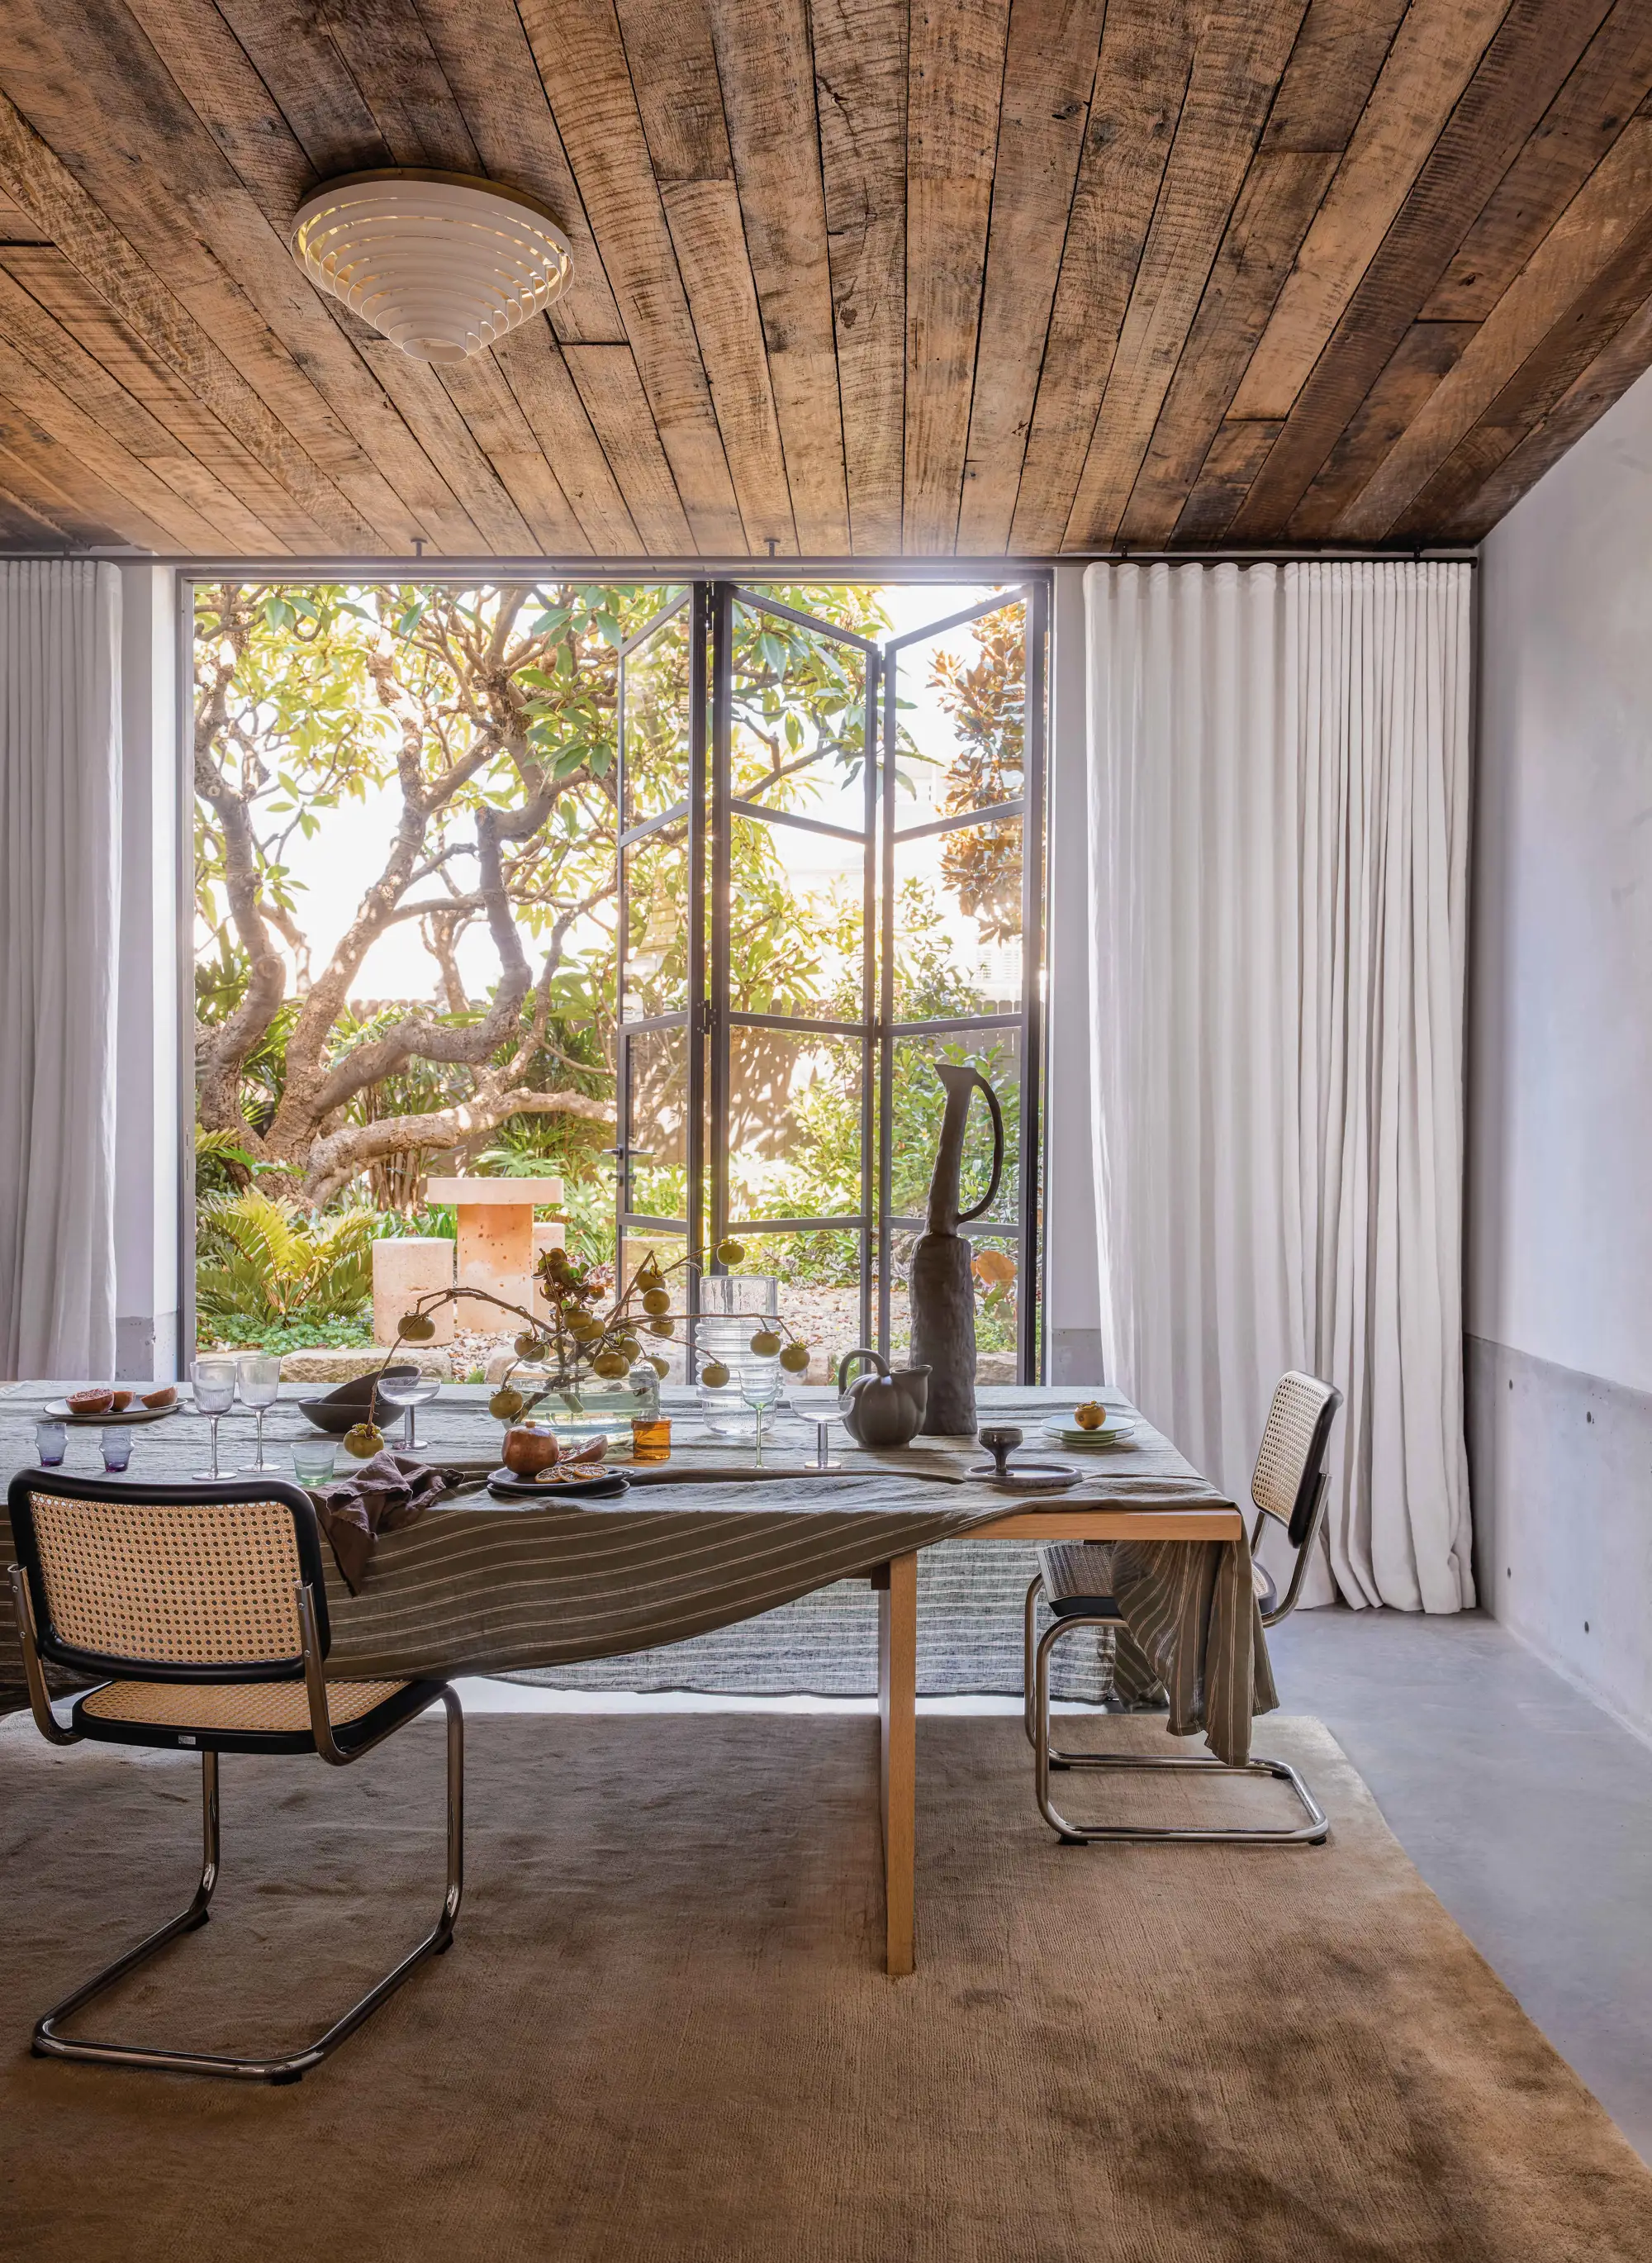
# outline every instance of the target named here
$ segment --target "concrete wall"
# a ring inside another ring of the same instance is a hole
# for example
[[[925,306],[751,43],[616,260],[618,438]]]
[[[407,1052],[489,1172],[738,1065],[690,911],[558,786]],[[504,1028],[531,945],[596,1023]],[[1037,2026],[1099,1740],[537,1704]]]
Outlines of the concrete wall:
[[[1481,581],[1480,706],[1469,1016],[1468,1348],[1469,1433],[1481,1596],[1512,1630],[1634,1726],[1652,1734],[1652,379],[1642,379],[1486,540]]]

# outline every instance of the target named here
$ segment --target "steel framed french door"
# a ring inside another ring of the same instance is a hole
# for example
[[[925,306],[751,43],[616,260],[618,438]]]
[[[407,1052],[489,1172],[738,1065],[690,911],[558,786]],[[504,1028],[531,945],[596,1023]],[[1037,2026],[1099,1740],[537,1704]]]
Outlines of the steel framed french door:
[[[729,1235],[746,1247],[770,1237],[852,1236],[858,1259],[858,1340],[869,1341],[876,1225],[875,1142],[878,647],[869,639],[751,589],[720,582],[711,590],[712,667],[708,1145],[711,1249]],[[798,1122],[817,1089],[848,1106],[858,1134],[833,1147],[831,1169],[809,1179],[806,1204],[777,1212],[764,1184],[802,1149]],[[784,965],[769,967],[763,948],[765,922],[781,928],[802,904],[833,907],[840,923],[805,982]]]
[[[676,1243],[696,1269],[703,1256],[705,915],[706,588],[697,583],[675,596],[620,648],[618,684],[617,833],[617,1260],[623,1276],[629,1249],[637,1241]]]
[[[1007,1121],[1005,1170],[991,1214],[963,1225],[977,1247],[977,1334],[988,1322],[1014,1342],[1016,1380],[1034,1383],[1041,1377],[1040,1108],[1042,1094],[1047,583],[1037,579],[886,640],[883,647],[882,858],[879,1033],[878,1345],[887,1355],[906,1341],[894,1300],[901,1240],[924,1231],[922,1208],[942,1110],[941,1088],[927,1066],[938,1058],[971,1062],[993,1085]],[[965,1204],[984,1195],[992,1146],[984,1110],[976,1109],[966,1160]],[[944,935],[952,949],[946,970],[937,968],[934,939]]]
[[[856,1261],[859,1340],[898,1355],[906,1339],[896,1279],[920,1215],[942,1104],[935,1059],[972,1059],[999,1091],[1012,1135],[1002,1187],[991,1214],[971,1224],[982,1309],[1024,1382],[1038,1378],[1046,584],[1036,580],[879,643],[734,581],[703,581],[674,595],[621,649],[619,671],[617,1227],[620,1264],[644,1241],[688,1258],[690,1311],[721,1243],[736,1239],[760,1271],[773,1240],[840,1235]],[[983,1168],[983,1123],[965,1170]]]

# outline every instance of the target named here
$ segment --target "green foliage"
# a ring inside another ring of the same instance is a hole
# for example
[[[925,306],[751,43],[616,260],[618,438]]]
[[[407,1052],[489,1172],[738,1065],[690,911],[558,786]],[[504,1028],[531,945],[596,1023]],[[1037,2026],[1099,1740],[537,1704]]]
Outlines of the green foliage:
[[[372,1298],[372,1245],[379,1226],[377,1213],[364,1206],[307,1215],[294,1201],[250,1188],[236,1194],[209,1197],[197,1203],[197,1311],[200,1326],[221,1337],[262,1327],[361,1320]]]
[[[285,1323],[263,1322],[236,1317],[228,1324],[213,1327],[202,1320],[199,1332],[204,1347],[222,1346],[237,1349],[256,1349],[276,1354],[318,1349],[371,1349],[375,1347],[370,1319],[313,1322],[301,1319]]]

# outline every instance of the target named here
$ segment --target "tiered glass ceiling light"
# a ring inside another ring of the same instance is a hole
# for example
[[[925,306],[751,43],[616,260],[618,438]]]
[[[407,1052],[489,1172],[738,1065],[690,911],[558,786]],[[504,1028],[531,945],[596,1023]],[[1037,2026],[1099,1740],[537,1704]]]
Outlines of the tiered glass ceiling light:
[[[566,236],[536,200],[518,191],[461,175],[403,169],[359,172],[327,182],[303,201],[292,223],[293,254],[313,278],[415,359],[453,365],[494,342],[561,296],[572,280],[573,257]]]

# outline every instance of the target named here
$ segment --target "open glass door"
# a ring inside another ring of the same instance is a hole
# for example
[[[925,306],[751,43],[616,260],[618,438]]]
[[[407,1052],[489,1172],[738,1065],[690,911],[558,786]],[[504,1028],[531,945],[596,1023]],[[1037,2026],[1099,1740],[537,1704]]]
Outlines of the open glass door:
[[[869,1339],[875,1218],[876,777],[877,647],[867,639],[754,590],[723,582],[714,588],[709,1127],[711,1244],[731,1235],[743,1246],[742,1270],[777,1270],[783,1246],[792,1280],[854,1281],[859,1294],[833,1298],[821,1363]]]
[[[881,1210],[877,1262],[879,1348],[895,1356],[911,1341],[904,1286],[913,1240],[924,1230],[926,1199],[946,1097],[932,1066],[938,1059],[971,1063],[993,1087],[1004,1113],[1006,1143],[1004,1173],[990,1214],[963,1227],[973,1242],[978,1371],[981,1382],[1035,1382],[1040,1375],[1038,1120],[1041,1085],[1046,587],[1034,582],[886,641],[884,648],[883,876],[879,1085]],[[993,1142],[984,1103],[972,1110],[962,1192],[966,1208],[986,1193]]]
[[[617,1180],[617,1255],[622,1280],[651,1247],[666,1264],[686,1255],[696,1265],[703,1260],[703,1000],[705,994],[704,811],[705,593],[703,585],[677,596],[622,647],[619,671]]]

